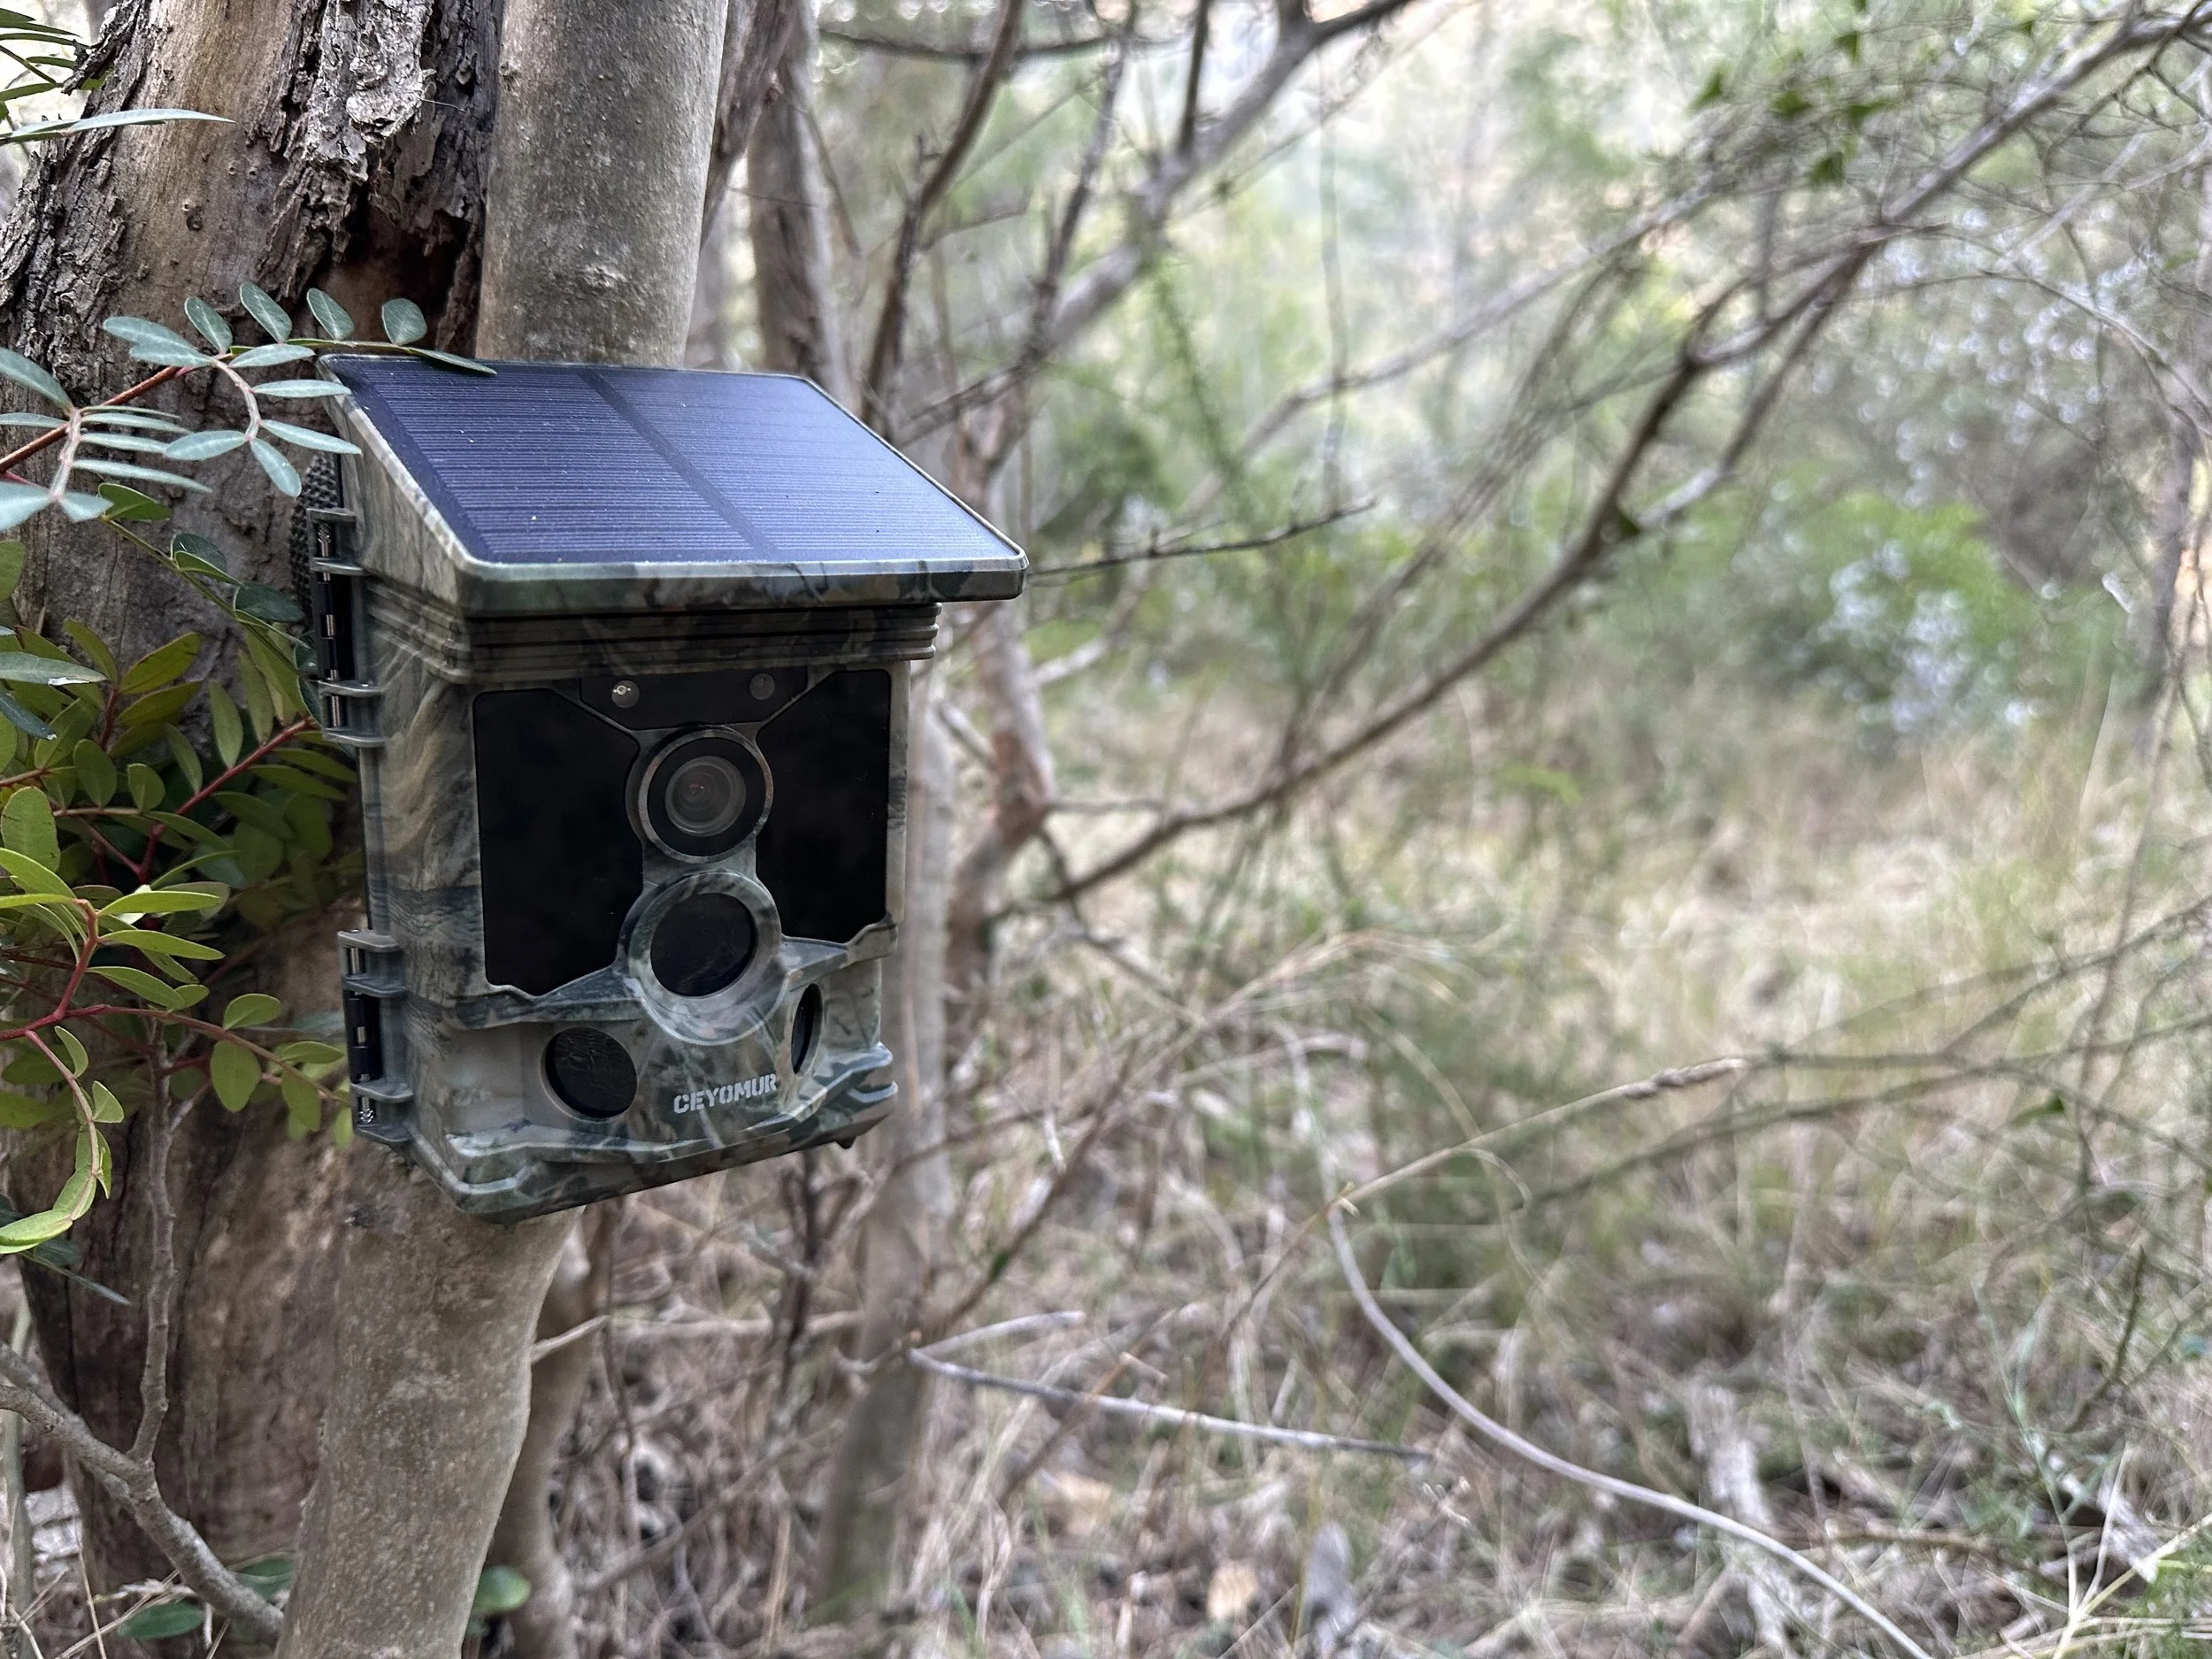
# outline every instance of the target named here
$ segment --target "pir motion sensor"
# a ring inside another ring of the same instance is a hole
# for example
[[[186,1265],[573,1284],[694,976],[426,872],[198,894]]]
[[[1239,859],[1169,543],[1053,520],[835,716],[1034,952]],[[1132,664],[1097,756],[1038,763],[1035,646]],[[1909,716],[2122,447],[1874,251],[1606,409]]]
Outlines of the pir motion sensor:
[[[333,357],[342,426],[362,451],[312,480],[295,538],[296,572],[311,604],[326,733],[357,753],[363,782],[365,920],[340,936],[357,1130],[413,1157],[464,1210],[511,1220],[835,1141],[848,1144],[892,1107],[892,1056],[880,1040],[880,965],[895,941],[904,866],[906,664],[931,653],[939,603],[1014,596],[1026,570],[1022,553],[807,382],[781,376],[510,363],[475,377],[390,359]]]

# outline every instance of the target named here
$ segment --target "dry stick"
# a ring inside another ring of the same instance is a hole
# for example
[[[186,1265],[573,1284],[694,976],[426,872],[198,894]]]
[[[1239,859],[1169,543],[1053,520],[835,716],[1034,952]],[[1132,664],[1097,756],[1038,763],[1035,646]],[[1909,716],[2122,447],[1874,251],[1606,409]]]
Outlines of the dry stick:
[[[1279,1428],[1117,1396],[1094,1394],[981,1371],[934,1358],[926,1350],[915,1349],[906,1355],[908,1363],[956,1381],[1018,1394],[1062,1406],[1315,1450],[1352,1451],[1414,1462],[1427,1461],[1432,1453],[1399,1443],[1341,1437],[1311,1431]]]
[[[284,1620],[276,1609],[224,1566],[196,1529],[170,1509],[161,1494],[154,1467],[106,1443],[48,1391],[25,1358],[0,1346],[0,1407],[14,1411],[60,1445],[86,1470],[104,1484],[173,1564],[185,1584],[210,1607],[261,1645],[274,1647],[281,1632]]]
[[[1330,1209],[1329,1225],[1341,1273],[1366,1319],[1402,1362],[1455,1415],[1495,1446],[1555,1475],[1619,1499],[1649,1507],[1714,1530],[1770,1554],[1812,1580],[1868,1621],[1912,1659],[1933,1657],[1878,1609],[1804,1555],[1757,1529],[1682,1498],[1582,1467],[1552,1453],[1488,1417],[1450,1386],[1380,1308],[1360,1271],[1341,1219],[1342,1201]]]

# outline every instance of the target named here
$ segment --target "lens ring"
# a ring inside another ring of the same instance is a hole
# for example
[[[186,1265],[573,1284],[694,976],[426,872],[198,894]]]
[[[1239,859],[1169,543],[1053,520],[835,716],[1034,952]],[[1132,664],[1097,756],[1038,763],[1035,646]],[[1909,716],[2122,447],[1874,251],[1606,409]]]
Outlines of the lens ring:
[[[635,799],[640,826],[657,847],[680,859],[700,860],[720,857],[741,845],[757,830],[769,807],[769,778],[756,750],[734,733],[710,729],[694,732],[668,743],[646,764]]]

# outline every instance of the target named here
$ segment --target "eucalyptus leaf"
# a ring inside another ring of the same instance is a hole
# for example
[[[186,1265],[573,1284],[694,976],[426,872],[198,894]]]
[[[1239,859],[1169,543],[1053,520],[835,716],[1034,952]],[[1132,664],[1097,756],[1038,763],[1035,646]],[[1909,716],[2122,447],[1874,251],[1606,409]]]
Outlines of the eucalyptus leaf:
[[[188,318],[196,331],[218,351],[227,351],[233,344],[233,335],[227,321],[205,301],[196,296],[186,299],[184,309]]]
[[[327,337],[334,341],[345,341],[353,338],[355,326],[353,319],[335,299],[320,288],[310,287],[306,297],[310,310]]]
[[[71,400],[60,384],[48,371],[13,350],[0,348],[0,374],[65,410],[72,407]]]
[[[184,462],[199,462],[216,458],[246,444],[248,440],[244,432],[224,429],[212,429],[191,433],[174,440],[165,447],[162,452],[170,459]]]
[[[287,311],[257,285],[249,282],[241,285],[239,295],[242,305],[274,342],[288,342],[293,332],[292,320]]]
[[[239,369],[271,367],[314,357],[313,348],[286,343],[277,343],[251,348],[232,359],[232,366]]]
[[[408,345],[420,340],[427,334],[427,322],[419,306],[407,298],[395,298],[385,303],[381,309],[380,319],[387,340],[395,344]]]
[[[134,345],[157,345],[174,347],[190,352],[196,357],[202,355],[182,336],[167,326],[150,319],[127,315],[118,315],[107,319],[102,325],[103,331]]]
[[[207,1617],[200,1604],[188,1600],[157,1602],[135,1611],[119,1626],[117,1633],[130,1640],[150,1641],[190,1634],[203,1630]]]
[[[11,529],[19,525],[50,503],[52,498],[45,488],[4,481],[0,481],[0,530]]]
[[[408,349],[410,356],[446,368],[488,377],[496,376],[496,371],[488,365],[472,358],[425,347],[412,346]]]
[[[293,379],[263,382],[255,386],[254,390],[258,396],[293,400],[342,396],[346,389],[337,382],[316,379]]]
[[[102,459],[81,459],[76,464],[77,469],[100,475],[136,479],[165,484],[198,493],[209,493],[209,487],[198,480],[179,474],[135,464]]]
[[[119,482],[111,481],[101,486],[97,493],[111,505],[107,516],[113,523],[157,522],[167,519],[171,515],[169,508],[159,501]]]
[[[301,491],[301,480],[292,463],[273,445],[259,438],[250,442],[251,452],[275,488],[286,495],[296,497]]]
[[[261,423],[263,430],[298,447],[327,453],[357,455],[362,452],[357,446],[347,440],[311,429],[265,417]]]

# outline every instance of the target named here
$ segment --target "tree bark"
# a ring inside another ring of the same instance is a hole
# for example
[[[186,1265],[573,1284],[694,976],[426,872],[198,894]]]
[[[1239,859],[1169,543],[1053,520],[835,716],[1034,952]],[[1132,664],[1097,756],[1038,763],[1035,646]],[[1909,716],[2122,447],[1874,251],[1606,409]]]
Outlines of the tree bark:
[[[537,1405],[541,1434],[558,1439],[575,1404],[553,1385],[534,1403],[528,1348],[548,1286],[575,1228],[572,1214],[503,1229],[465,1216],[434,1194],[422,1179],[379,1159],[367,1186],[377,1199],[355,1211],[342,1271],[336,1388],[324,1422],[323,1463],[311,1503],[304,1564],[280,1655],[450,1659],[462,1638],[477,1577]],[[511,0],[503,26],[477,344],[482,356],[671,365],[681,362],[694,290],[727,0]],[[543,1506],[542,1482],[512,1500]]]
[[[849,401],[833,289],[826,188],[811,110],[817,36],[810,0],[795,0],[772,88],[757,119],[747,158],[749,234],[753,254],[762,369],[810,379],[841,403]]]
[[[127,382],[120,344],[97,332],[104,316],[125,311],[180,325],[182,299],[197,293],[235,319],[237,284],[253,280],[295,306],[313,281],[365,308],[396,294],[421,303],[443,342],[468,349],[473,320],[485,137],[489,128],[488,0],[238,0],[219,8],[182,0],[125,0],[103,38],[92,110],[176,104],[230,116],[231,125],[189,124],[91,134],[39,151],[0,246],[0,331],[84,392]],[[329,1382],[339,1163],[326,1141],[289,1141],[280,1113],[204,1111],[188,1118],[175,1139],[179,1287],[168,1417],[157,1455],[164,1491],[226,1560],[290,1548],[315,1464],[317,1425]],[[133,1297],[124,1310],[44,1274],[27,1274],[42,1357],[62,1396],[111,1441],[127,1445],[138,1419],[146,1269],[144,1217],[128,1199],[99,1208],[75,1232],[89,1276]],[[129,657],[188,627],[221,632],[166,579],[105,530],[36,519],[19,611],[35,626],[82,618]],[[179,511],[178,524],[216,539],[241,572],[284,585],[290,509],[246,467]],[[78,1480],[88,1573],[96,1589],[167,1573],[167,1564],[98,1483]],[[336,1003],[328,920],[296,927],[265,953],[266,983],[298,1011]],[[33,1147],[11,1147],[5,1181],[15,1201],[50,1194],[60,1179],[52,1157]],[[134,1121],[115,1135],[117,1192],[125,1195],[144,1154],[145,1125]]]

